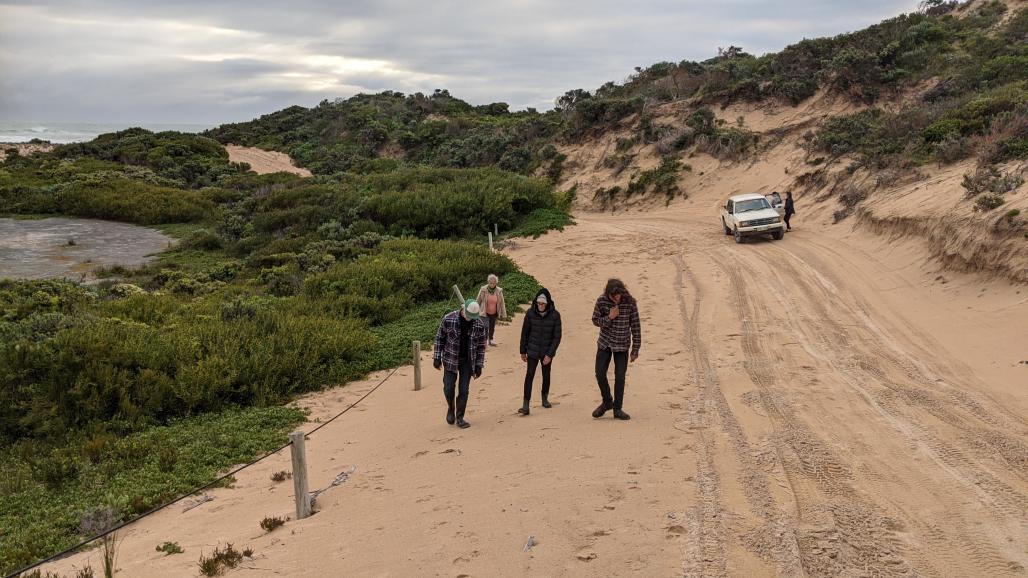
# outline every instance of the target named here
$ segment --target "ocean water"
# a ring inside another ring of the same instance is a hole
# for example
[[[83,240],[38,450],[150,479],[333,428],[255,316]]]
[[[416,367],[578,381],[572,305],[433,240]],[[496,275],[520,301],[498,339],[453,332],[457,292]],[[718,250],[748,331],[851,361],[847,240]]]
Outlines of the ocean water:
[[[198,132],[212,127],[201,124],[121,123],[54,123],[32,122],[10,122],[0,121],[0,143],[16,143],[27,142],[33,139],[48,141],[54,144],[62,144],[89,141],[102,134],[122,130],[133,127],[140,127],[157,132],[162,131]]]

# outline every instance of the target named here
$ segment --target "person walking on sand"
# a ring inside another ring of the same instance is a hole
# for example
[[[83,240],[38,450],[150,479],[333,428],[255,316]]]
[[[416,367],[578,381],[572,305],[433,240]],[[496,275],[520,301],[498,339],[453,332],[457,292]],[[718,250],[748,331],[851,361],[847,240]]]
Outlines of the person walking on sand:
[[[791,191],[786,192],[786,199],[784,205],[784,221],[787,227],[787,230],[791,230],[790,221],[791,216],[795,214],[794,203]]]
[[[552,364],[562,337],[562,327],[560,314],[556,309],[549,291],[542,287],[536,295],[533,307],[525,314],[521,334],[520,351],[522,360],[528,363],[524,384],[523,406],[517,411],[523,415],[530,415],[529,406],[536,369],[541,363],[542,382],[541,399],[543,408],[552,408],[548,398]]]
[[[487,284],[481,287],[477,298],[477,302],[484,312],[488,320],[488,341],[490,346],[496,346],[497,344],[494,339],[496,325],[499,318],[507,319],[507,315],[504,298],[503,289],[498,286],[498,278],[495,274],[490,274],[487,279]]]
[[[480,317],[481,310],[477,301],[468,299],[461,308],[444,316],[438,329],[434,344],[433,365],[438,370],[443,370],[443,389],[448,405],[446,420],[448,424],[455,424],[463,429],[471,426],[464,418],[469,396],[470,379],[481,377],[484,366],[486,350],[487,330],[485,323]],[[457,394],[454,400],[455,389]]]
[[[600,327],[595,367],[596,376],[602,399],[601,403],[592,414],[594,418],[600,418],[609,410],[614,409],[614,419],[627,420],[631,417],[622,409],[627,368],[630,361],[634,362],[638,359],[641,343],[641,326],[637,303],[621,280],[613,278],[608,281],[603,294],[597,299],[592,316],[593,325]],[[613,398],[607,375],[612,358],[615,366],[615,383]]]

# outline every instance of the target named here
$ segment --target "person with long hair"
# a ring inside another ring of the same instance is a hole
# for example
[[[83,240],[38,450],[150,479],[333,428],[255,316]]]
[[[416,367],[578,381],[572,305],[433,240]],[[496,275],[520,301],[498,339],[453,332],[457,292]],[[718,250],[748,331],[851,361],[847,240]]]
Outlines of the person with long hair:
[[[637,302],[620,279],[613,278],[608,280],[603,294],[596,301],[592,317],[593,324],[599,328],[598,346],[595,365],[596,378],[602,399],[601,404],[592,412],[593,418],[599,418],[612,408],[614,419],[627,420],[631,418],[623,409],[623,404],[626,375],[629,362],[634,362],[638,359],[641,345],[641,326]],[[615,366],[615,381],[613,397],[607,375],[612,359]]]

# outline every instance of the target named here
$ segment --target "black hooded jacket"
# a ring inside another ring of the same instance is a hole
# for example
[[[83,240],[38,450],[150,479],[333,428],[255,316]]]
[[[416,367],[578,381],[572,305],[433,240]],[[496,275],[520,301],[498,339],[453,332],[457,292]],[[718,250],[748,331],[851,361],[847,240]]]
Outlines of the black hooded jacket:
[[[529,311],[524,315],[520,346],[520,353],[533,358],[541,359],[545,356],[555,357],[562,335],[562,327],[560,313],[556,310],[552,297],[547,289],[543,288],[535,296],[545,295],[547,299],[547,307],[545,313],[540,313],[534,298]]]

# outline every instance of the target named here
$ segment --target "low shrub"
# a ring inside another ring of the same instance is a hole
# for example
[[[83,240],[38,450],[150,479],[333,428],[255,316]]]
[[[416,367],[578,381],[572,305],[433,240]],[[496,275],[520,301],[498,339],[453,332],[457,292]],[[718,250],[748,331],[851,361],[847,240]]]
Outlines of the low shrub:
[[[1005,200],[1001,196],[993,194],[986,194],[978,197],[975,202],[975,209],[980,212],[984,212],[992,210],[1004,204]]]
[[[271,532],[285,524],[286,520],[279,517],[264,517],[260,523],[260,527],[267,532]]]
[[[0,524],[5,533],[0,545],[0,572],[5,573],[73,545],[81,539],[80,530],[110,527],[111,521],[131,518],[140,507],[147,509],[214,479],[224,468],[251,460],[262,453],[281,446],[289,432],[305,419],[302,411],[288,407],[270,407],[212,413],[174,421],[167,426],[151,427],[144,431],[115,437],[105,451],[104,459],[95,464],[83,459],[77,475],[54,488],[39,480],[22,475],[36,455],[58,450],[68,455],[79,454],[86,439],[71,435],[67,442],[23,440],[0,446],[0,458],[5,474],[0,481]],[[171,472],[161,472],[158,455],[161,447],[177,447],[179,459]],[[119,432],[119,422],[115,419],[109,426]],[[12,482],[17,478],[23,481],[16,486]]]
[[[668,201],[683,194],[678,185],[679,173],[684,170],[691,171],[691,167],[681,162],[676,156],[667,155],[662,158],[660,165],[652,169],[638,173],[629,183],[625,193],[629,197],[639,194],[652,193],[663,194]]]
[[[964,175],[961,185],[966,191],[966,197],[973,197],[986,192],[1001,194],[1015,190],[1024,183],[1024,179],[1020,174],[1004,173],[994,166],[979,166],[975,171]]]
[[[513,229],[506,234],[506,237],[528,237],[537,238],[551,230],[563,231],[564,227],[575,224],[570,215],[564,211],[553,209],[537,209]]]
[[[216,547],[214,551],[208,556],[201,554],[198,564],[201,573],[205,576],[216,576],[221,574],[227,569],[232,569],[238,566],[244,558],[251,558],[253,554],[253,550],[248,548],[241,551],[236,550],[231,543],[223,547]]]
[[[179,542],[173,542],[167,541],[155,547],[157,552],[162,552],[166,555],[180,554],[184,552],[184,551],[178,543]]]
[[[53,193],[53,202],[39,207],[41,213],[63,213],[76,216],[144,224],[195,222],[205,219],[215,212],[215,205],[197,192],[151,185],[125,179],[115,179],[94,181],[74,181],[59,188]]]

